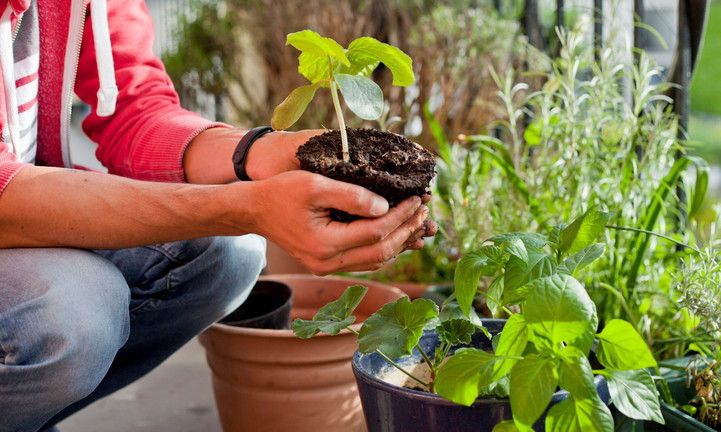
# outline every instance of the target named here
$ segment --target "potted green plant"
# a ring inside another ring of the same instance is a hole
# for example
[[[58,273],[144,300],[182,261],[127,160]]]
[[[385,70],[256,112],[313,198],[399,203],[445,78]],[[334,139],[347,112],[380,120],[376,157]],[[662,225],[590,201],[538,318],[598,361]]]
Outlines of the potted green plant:
[[[671,270],[674,297],[670,298],[673,309],[672,316],[678,324],[670,325],[662,322],[672,333],[656,342],[661,352],[674,353],[677,357],[664,359],[659,364],[668,389],[668,397],[662,402],[661,409],[666,422],[666,427],[658,427],[652,430],[682,432],[709,432],[721,429],[721,367],[721,322],[718,311],[721,306],[721,263],[718,250],[711,246],[699,250],[687,245],[685,255],[678,263],[678,267]],[[640,426],[649,431],[648,425],[629,421],[623,430],[638,430]],[[711,229],[710,237],[715,239],[715,233]]]
[[[362,119],[373,120],[380,118],[384,110],[383,93],[380,87],[369,77],[381,63],[393,73],[393,85],[408,86],[414,81],[411,58],[398,48],[369,37],[363,37],[353,40],[346,49],[335,41],[310,30],[304,30],[287,35],[287,43],[300,51],[298,71],[311,83],[294,89],[274,111],[271,126],[277,130],[286,129],[293,125],[305,111],[319,89],[328,89],[333,102],[339,129],[312,138],[298,149],[297,155],[301,168],[335,179],[360,185],[385,197],[392,206],[410,196],[424,196],[434,173],[435,162],[431,153],[402,136],[391,133],[369,129],[347,129],[339,92],[349,109]]]
[[[582,285],[573,275],[602,255],[605,246],[595,240],[605,227],[609,214],[592,209],[569,224],[555,226],[548,236],[534,233],[509,233],[492,237],[460,260],[455,275],[455,301],[449,301],[440,309],[430,300],[401,298],[384,306],[367,319],[358,333],[359,348],[352,365],[360,388],[367,423],[370,431],[403,430],[516,431],[539,430],[558,431],[613,431],[614,422],[607,405],[611,399],[619,410],[630,417],[662,422],[657,391],[647,367],[656,367],[656,362],[638,332],[625,320],[610,320],[599,333],[595,306]],[[325,306],[310,320],[294,320],[293,330],[300,338],[309,338],[321,332],[332,335],[348,327],[355,306],[362,298],[365,291],[360,285],[349,288],[339,299]],[[473,313],[472,302],[479,292],[509,316],[508,321],[481,320]],[[409,378],[398,386],[390,384],[381,377],[388,374],[389,365]],[[492,278],[489,292],[478,291],[481,277]]]

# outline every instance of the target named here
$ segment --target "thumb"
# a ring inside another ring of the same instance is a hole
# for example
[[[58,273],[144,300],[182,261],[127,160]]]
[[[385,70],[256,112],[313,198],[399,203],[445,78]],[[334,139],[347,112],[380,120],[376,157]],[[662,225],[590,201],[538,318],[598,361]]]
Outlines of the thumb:
[[[317,203],[322,207],[336,209],[354,215],[362,217],[380,217],[387,213],[389,209],[389,204],[384,198],[360,186],[331,179],[327,179]]]

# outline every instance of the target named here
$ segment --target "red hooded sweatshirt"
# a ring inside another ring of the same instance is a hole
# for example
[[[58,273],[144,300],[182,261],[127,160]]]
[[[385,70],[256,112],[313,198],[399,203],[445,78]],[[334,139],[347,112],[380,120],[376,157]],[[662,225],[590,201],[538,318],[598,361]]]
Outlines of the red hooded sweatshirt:
[[[182,183],[185,179],[182,164],[183,152],[193,138],[207,128],[226,125],[211,122],[180,107],[178,97],[159,59],[152,53],[153,27],[147,8],[141,0],[37,0],[40,40],[38,80],[38,125],[36,163],[40,165],[74,167],[69,149],[70,115],[73,93],[92,107],[91,113],[83,122],[83,130],[99,146],[96,155],[110,173],[137,179]],[[12,179],[26,164],[21,163],[8,144],[0,141],[0,194]],[[0,69],[0,131],[11,122],[12,114],[8,108],[8,90],[2,71],[13,70],[2,65]],[[30,0],[0,0],[0,14],[11,19],[14,26],[18,16],[27,10]]]

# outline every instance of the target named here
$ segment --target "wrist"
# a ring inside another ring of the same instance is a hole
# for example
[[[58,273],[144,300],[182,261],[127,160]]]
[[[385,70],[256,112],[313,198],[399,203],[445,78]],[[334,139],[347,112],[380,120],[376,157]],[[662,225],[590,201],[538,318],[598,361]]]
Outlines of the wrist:
[[[232,182],[237,180],[234,170],[232,159],[233,153],[239,141],[246,134],[244,130],[227,127],[216,127],[207,129],[199,134],[190,142],[183,157],[183,163],[186,179],[189,183],[202,184],[223,184]]]
[[[212,212],[212,223],[222,229],[230,230],[234,235],[253,233],[263,235],[262,223],[264,211],[263,204],[268,198],[263,199],[265,192],[263,188],[265,182],[237,182],[221,186],[222,191],[211,199],[215,208]]]

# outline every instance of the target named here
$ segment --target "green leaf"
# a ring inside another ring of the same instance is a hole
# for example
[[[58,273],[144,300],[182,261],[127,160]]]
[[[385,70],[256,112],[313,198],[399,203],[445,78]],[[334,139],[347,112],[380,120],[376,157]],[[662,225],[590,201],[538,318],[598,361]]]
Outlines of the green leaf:
[[[541,249],[549,243],[548,239],[543,235],[536,233],[524,233],[508,233],[497,235],[488,240],[494,243],[499,244],[506,243],[513,239],[519,239],[523,242],[527,249]]]
[[[601,211],[595,208],[591,208],[561,231],[559,238],[559,251],[574,254],[595,242],[599,234],[603,231],[611,216],[610,213]]]
[[[412,67],[412,59],[400,49],[391,45],[383,43],[371,37],[361,37],[351,42],[348,48],[347,56],[350,61],[352,70],[357,72],[366,71],[372,66],[369,73],[377,66],[378,62],[383,63],[391,72],[393,76],[393,80],[392,84],[396,86],[407,86],[413,83],[415,79]]]
[[[557,271],[562,272],[566,272],[572,275],[576,272],[584,268],[602,256],[605,250],[605,244],[601,243],[596,243],[587,247],[564,260],[561,265],[558,266]]]
[[[507,375],[500,378],[489,385],[484,387],[483,386],[479,388],[479,397],[489,397],[504,398],[508,398],[510,394],[510,380],[508,375]]]
[[[495,350],[496,356],[518,357],[523,355],[528,342],[528,327],[522,314],[513,314],[506,322],[500,335],[498,344]],[[495,372],[497,376],[503,376],[507,374],[518,360],[510,359],[503,359],[498,361],[495,367]]]
[[[338,299],[327,304],[318,310],[312,320],[306,320],[298,319],[294,320],[292,327],[295,334],[300,338],[306,339],[311,337],[320,332],[334,335],[355,322],[355,317],[351,315],[355,309],[360,303],[367,292],[368,288],[360,285],[355,285],[347,288]]]
[[[298,72],[312,83],[325,87],[329,87],[329,82],[332,77],[331,69],[332,65],[331,57],[308,52],[302,52],[299,57],[299,61]]]
[[[620,319],[612,319],[597,336],[599,341],[596,353],[601,364],[610,369],[621,370],[630,370],[657,367],[657,364],[649,348],[634,327],[629,323]]]
[[[459,350],[444,363],[438,370],[435,381],[435,392],[443,397],[461,405],[470,406],[479,395],[479,389],[489,385],[494,381],[494,365],[496,358],[491,354],[479,349],[468,348]]]
[[[489,276],[494,274],[498,269],[498,264],[487,255],[490,250],[487,246],[482,246],[479,250],[466,253],[457,264],[454,276],[454,287],[456,298],[460,308],[464,314],[468,315],[477,291],[481,276]]]
[[[693,184],[692,198],[688,212],[689,212],[689,218],[695,216],[701,208],[704,201],[705,200],[709,182],[709,167],[707,162],[701,158],[693,158],[696,168],[696,177],[694,185]]]
[[[486,299],[486,303],[491,312],[493,316],[496,316],[503,305],[502,301],[504,290],[504,279],[501,275],[493,280],[488,289]]]
[[[362,76],[336,73],[334,77],[348,107],[359,117],[366,120],[375,120],[379,118],[383,111],[383,94],[381,88],[374,82],[370,79]]]
[[[436,330],[441,341],[451,345],[466,344],[470,343],[472,336],[475,332],[476,328],[468,319],[460,318],[449,319],[451,320],[442,321]]]
[[[555,259],[541,250],[528,248],[528,260],[524,261],[514,255],[510,257],[505,267],[504,276],[504,294],[502,300],[504,304],[514,303],[522,300],[527,292],[518,290],[535,280],[552,275],[556,269]]]
[[[633,419],[654,421],[664,425],[664,419],[661,413],[658,392],[651,375],[647,370],[639,369],[641,370],[620,371],[607,369],[602,371],[603,375],[607,378],[607,382],[612,402],[619,411],[628,417]]]
[[[275,108],[271,121],[271,125],[274,130],[283,130],[288,128],[294,124],[301,116],[305,111],[307,107],[312,100],[318,88],[318,84],[311,84],[295,88],[284,101]]]
[[[519,430],[516,426],[513,420],[505,420],[501,422],[496,424],[493,429],[492,432],[519,432]]]
[[[571,346],[567,346],[562,350],[560,355],[561,361],[559,369],[559,385],[570,393],[575,399],[594,398],[597,394],[597,390],[595,384],[593,371],[585,353],[581,352],[578,348]]]
[[[295,32],[287,35],[286,44],[294,47],[304,53],[312,54],[321,57],[331,57],[335,59],[343,65],[350,66],[350,62],[346,55],[345,49],[334,40],[330,38],[322,36],[311,30],[302,30],[304,31]]]
[[[365,321],[358,336],[359,350],[363,353],[368,353],[378,350],[394,359],[410,354],[412,350],[418,343],[422,334],[424,326],[431,320],[438,317],[438,306],[433,302],[426,299],[416,299],[411,303],[406,296],[385,305]]]
[[[511,386],[510,397],[511,409],[515,423],[524,426],[531,427],[546,409],[556,389],[558,382],[555,362],[552,358],[535,355],[528,356],[522,360],[518,361],[511,371],[510,378]]]
[[[531,339],[538,349],[546,348],[558,352],[563,344],[573,345],[586,352],[590,349],[598,322],[595,306],[582,285],[575,279],[569,275],[563,274],[555,274],[551,276],[536,280],[530,285],[529,294],[523,307],[525,317],[532,334]]]
[[[510,255],[518,258],[523,261],[528,261],[529,257],[528,252],[525,245],[521,239],[516,237],[517,238],[511,238],[501,243],[503,247]]]
[[[570,397],[552,406],[547,415],[545,423],[545,427],[547,431],[579,432],[613,432],[614,428],[613,418],[607,406],[597,396],[593,398],[577,399]]]

